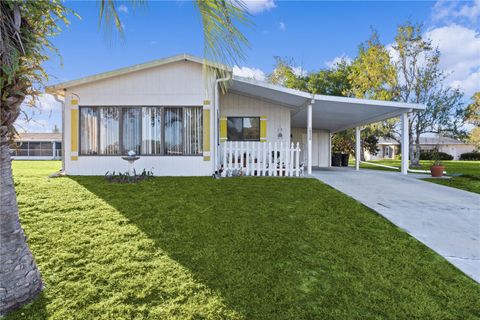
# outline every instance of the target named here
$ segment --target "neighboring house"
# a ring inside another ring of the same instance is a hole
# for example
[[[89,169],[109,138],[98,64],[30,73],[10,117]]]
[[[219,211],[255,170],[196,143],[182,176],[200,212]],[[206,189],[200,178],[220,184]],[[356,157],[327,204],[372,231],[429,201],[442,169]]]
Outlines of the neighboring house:
[[[443,152],[453,156],[454,160],[458,160],[463,153],[473,152],[476,148],[475,144],[462,142],[462,141],[448,137],[441,136],[435,135],[437,136],[424,137],[420,137],[420,150],[430,150],[437,149],[441,152]],[[400,145],[397,140],[380,138],[378,144],[379,151],[376,155],[372,155],[367,152],[365,154],[366,161],[367,160],[393,159],[399,153]]]
[[[173,176],[188,176],[211,175],[233,159],[226,151],[225,142],[235,141],[241,149],[234,156],[239,159],[243,156],[246,165],[254,163],[260,166],[264,161],[262,156],[271,157],[269,166],[276,162],[279,167],[291,159],[286,148],[291,142],[300,143],[301,154],[299,158],[309,173],[312,167],[330,167],[331,133],[402,115],[405,125],[409,124],[405,113],[414,109],[424,109],[422,105],[329,96],[315,95],[262,82],[231,76],[225,79],[216,79],[211,73],[205,75],[204,60],[188,55],[178,55],[172,57],[58,84],[47,88],[47,92],[63,100],[65,153],[63,166],[66,173],[74,175],[102,175],[109,171],[127,171],[127,165],[121,156],[132,150],[141,157],[135,163],[136,170],[153,169],[154,175]],[[228,89],[224,93],[220,86],[220,82],[228,82]],[[409,136],[406,128],[404,137]]]
[[[16,146],[10,148],[12,159],[23,160],[50,160],[54,159],[59,160],[62,156],[62,133],[19,133],[15,141]]]

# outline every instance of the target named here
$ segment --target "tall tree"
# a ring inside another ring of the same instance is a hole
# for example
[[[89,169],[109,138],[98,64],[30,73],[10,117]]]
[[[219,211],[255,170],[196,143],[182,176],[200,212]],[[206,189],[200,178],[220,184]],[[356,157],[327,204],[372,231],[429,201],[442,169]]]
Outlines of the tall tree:
[[[420,146],[419,140],[421,135],[427,133],[448,133],[452,135],[459,133],[463,122],[463,112],[462,93],[457,89],[445,86],[444,81],[447,75],[439,68],[440,54],[439,50],[433,47],[429,39],[425,39],[422,25],[408,22],[398,27],[393,48],[393,53],[398,75],[398,87],[399,101],[423,104],[427,106],[425,110],[409,114],[409,124],[410,158],[412,166],[419,166]]]
[[[373,99],[378,100],[392,100],[397,96],[395,91],[397,84],[397,74],[395,66],[391,61],[389,53],[385,46],[381,44],[378,33],[374,30],[368,40],[360,45],[358,55],[351,65],[348,79],[351,85],[350,91],[352,96],[359,98]]]
[[[48,49],[56,51],[48,39],[60,32],[61,23],[68,24],[67,16],[73,12],[65,7],[61,0],[40,0],[36,1],[4,0],[0,3],[0,58],[1,62],[0,77],[1,106],[0,113],[0,276],[0,316],[30,301],[43,289],[40,273],[26,242],[26,238],[19,221],[19,215],[12,173],[9,146],[16,133],[14,124],[21,111],[20,107],[27,97],[32,102],[38,97],[43,81],[48,77],[41,64],[48,59]],[[221,0],[196,0],[196,7],[200,13],[203,29],[205,58],[210,61],[207,68],[222,75],[229,71],[218,65],[223,64],[230,65],[243,57],[243,46],[248,42],[238,28],[237,24],[248,24],[248,18],[245,14],[243,2],[236,0],[227,1]],[[117,11],[118,0],[100,0],[100,20],[107,27],[112,24],[122,33],[122,26]],[[130,1],[136,3],[142,1]]]
[[[476,126],[480,126],[480,92],[476,92],[472,97],[471,99],[473,100],[467,107],[465,113],[465,121],[472,124]]]
[[[291,58],[284,58],[277,56],[273,58],[275,59],[275,64],[272,73],[267,76],[267,81],[273,84],[284,86],[290,88],[304,91],[308,91],[308,87],[307,84],[308,78],[301,74],[295,73],[294,66],[294,60]]]
[[[15,191],[11,168],[11,160],[9,150],[9,145],[16,133],[14,123],[20,113],[20,107],[27,96],[33,101],[37,96],[41,85],[46,76],[41,64],[48,59],[47,51],[53,48],[48,39],[60,31],[59,22],[69,23],[66,17],[69,11],[58,1],[0,1],[0,58],[2,66],[0,73],[0,90],[1,94],[0,125],[0,278],[0,315],[29,301],[41,291],[43,286],[40,273],[26,242],[26,237],[20,225]]]
[[[480,92],[476,92],[472,98],[473,102],[466,107],[465,117],[465,121],[473,125],[475,127],[469,132],[468,140],[476,145],[477,150],[480,150]]]
[[[350,68],[351,72],[347,75],[351,87],[349,95],[360,98],[391,101],[395,99],[397,95],[396,89],[397,85],[397,70],[392,62],[387,48],[380,42],[378,32],[373,30],[370,38],[359,46],[359,51]],[[364,152],[367,151],[372,154],[377,154],[377,149],[378,137],[392,137],[392,131],[397,121],[396,119],[390,119],[365,126],[361,133],[362,141],[362,159],[364,159]],[[352,137],[353,142],[353,133],[351,133]]]

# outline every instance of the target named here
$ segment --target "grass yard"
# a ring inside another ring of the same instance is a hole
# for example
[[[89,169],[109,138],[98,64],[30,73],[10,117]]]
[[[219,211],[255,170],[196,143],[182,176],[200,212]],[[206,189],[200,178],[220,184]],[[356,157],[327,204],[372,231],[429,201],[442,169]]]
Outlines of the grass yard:
[[[480,161],[442,161],[442,163],[446,168],[447,175],[452,175],[451,179],[443,179],[427,178],[423,179],[431,182],[448,186],[480,194]],[[392,166],[400,167],[401,161],[399,160],[377,160],[372,162]],[[386,170],[390,171],[393,169],[384,168],[367,164],[368,163],[362,163],[361,168],[380,170]],[[430,166],[434,161],[420,161],[423,170],[429,170]]]
[[[29,162],[15,161],[14,172],[22,223],[43,276],[46,288],[37,300],[17,312],[10,314],[7,319],[326,319],[478,319],[480,315],[480,286],[425,246],[356,201],[314,179],[276,178],[235,178],[216,180],[208,177],[192,178],[154,178],[135,185],[109,184],[101,177],[67,177],[48,179],[47,175],[60,167],[59,162]]]

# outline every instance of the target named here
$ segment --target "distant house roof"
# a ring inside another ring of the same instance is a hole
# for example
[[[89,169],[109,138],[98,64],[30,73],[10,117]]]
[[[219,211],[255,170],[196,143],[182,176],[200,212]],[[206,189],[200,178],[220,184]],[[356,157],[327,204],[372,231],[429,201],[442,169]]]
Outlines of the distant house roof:
[[[62,141],[62,133],[18,133],[18,138],[15,140],[20,141]]]
[[[440,136],[431,136],[427,137],[421,136],[420,139],[420,145],[467,145],[470,143],[466,143],[460,140],[455,139],[450,137]],[[397,141],[393,139],[387,138],[389,139],[381,138],[380,137],[378,144],[383,145],[397,145],[401,144]]]

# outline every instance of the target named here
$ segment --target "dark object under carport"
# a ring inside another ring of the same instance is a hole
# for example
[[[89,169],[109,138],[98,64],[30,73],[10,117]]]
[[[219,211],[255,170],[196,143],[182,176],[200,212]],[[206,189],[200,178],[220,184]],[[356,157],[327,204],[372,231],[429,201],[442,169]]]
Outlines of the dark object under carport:
[[[347,153],[343,154],[341,154],[341,166],[346,167],[348,166],[349,158],[349,154]]]
[[[331,164],[332,166],[337,167],[341,166],[342,162],[342,154],[340,153],[333,153],[332,155],[332,159]]]

